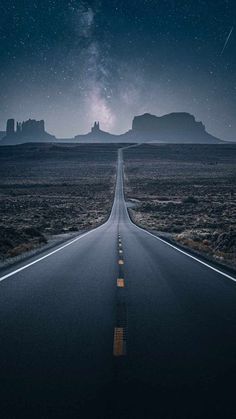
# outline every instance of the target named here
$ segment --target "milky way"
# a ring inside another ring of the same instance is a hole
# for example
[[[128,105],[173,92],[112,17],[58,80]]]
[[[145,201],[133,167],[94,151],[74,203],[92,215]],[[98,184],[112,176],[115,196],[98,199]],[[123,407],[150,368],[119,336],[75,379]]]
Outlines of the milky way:
[[[230,28],[234,26],[234,17],[236,13],[235,1],[222,1],[128,0],[111,1],[49,0],[32,1],[1,0],[0,5],[0,96],[1,103],[0,129],[4,128],[6,119],[12,117],[19,120],[30,118],[45,119],[48,130],[59,137],[68,137],[87,132],[94,120],[100,120],[102,129],[119,134],[129,129],[134,115],[149,112],[159,115],[175,111],[186,111],[194,114],[196,118],[203,121],[210,132],[219,137],[231,140],[235,139],[236,122],[234,117],[236,106],[236,39],[234,31],[223,54],[219,55],[219,44],[223,48]]]

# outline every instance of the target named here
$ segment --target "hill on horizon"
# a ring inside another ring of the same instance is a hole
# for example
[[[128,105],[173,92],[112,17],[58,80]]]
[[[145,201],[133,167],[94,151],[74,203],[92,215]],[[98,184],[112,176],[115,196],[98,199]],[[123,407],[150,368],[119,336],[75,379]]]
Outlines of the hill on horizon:
[[[186,112],[177,112],[164,115],[159,117],[148,113],[134,117],[132,125],[131,135],[139,140],[144,137],[148,140],[161,142],[186,143],[204,143],[213,142],[218,143],[223,141],[213,136],[207,132],[203,123],[196,121],[194,116]]]
[[[0,141],[0,145],[12,145],[33,142],[37,142],[80,143],[148,143],[161,143],[208,144],[215,144],[224,143],[224,141],[209,134],[206,129],[203,123],[196,121],[194,116],[186,112],[177,112],[161,116],[157,116],[147,113],[134,117],[132,123],[132,128],[127,132],[123,134],[117,135],[106,132],[100,129],[99,122],[95,122],[89,133],[81,135],[78,135],[73,138],[62,139],[56,138],[45,131],[44,125],[44,121],[40,121],[28,120],[25,124],[29,125],[30,130],[26,130],[14,131],[9,134],[7,132],[5,137]]]
[[[5,131],[0,131],[0,140],[1,140],[5,137],[6,133]]]
[[[214,144],[223,142],[224,141],[213,136],[207,132],[205,127],[202,122],[197,122],[194,116],[186,112],[177,112],[164,115],[159,117],[148,113],[134,117],[131,130],[121,135],[116,135],[100,130],[99,124],[96,123],[89,134],[83,135],[79,135],[75,136],[75,140],[81,142],[85,141],[104,142],[146,142],[171,143],[214,143]]]

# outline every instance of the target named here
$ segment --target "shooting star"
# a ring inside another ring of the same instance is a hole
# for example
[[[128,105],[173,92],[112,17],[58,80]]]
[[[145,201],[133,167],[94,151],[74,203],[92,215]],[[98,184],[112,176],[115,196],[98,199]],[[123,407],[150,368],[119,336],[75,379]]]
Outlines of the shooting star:
[[[234,27],[232,27],[227,37],[224,45],[222,50],[220,54],[221,57],[224,52],[225,48],[226,48],[231,36],[234,29]]]

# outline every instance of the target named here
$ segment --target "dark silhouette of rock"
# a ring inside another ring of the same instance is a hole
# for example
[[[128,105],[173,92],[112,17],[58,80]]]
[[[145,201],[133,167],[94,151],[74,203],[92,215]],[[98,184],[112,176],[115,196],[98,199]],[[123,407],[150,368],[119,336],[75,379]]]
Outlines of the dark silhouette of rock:
[[[125,133],[120,135],[114,135],[100,129],[100,123],[96,121],[88,134],[82,135],[78,135],[73,138],[58,140],[53,136],[49,134],[45,131],[45,125],[43,120],[39,121],[29,119],[29,121],[17,122],[15,131],[15,120],[10,118],[7,122],[7,130],[6,135],[1,141],[1,145],[15,144],[19,144],[27,142],[75,142],[91,143],[96,142],[115,143],[143,143],[147,142],[168,143],[194,143],[211,144],[222,143],[223,141],[209,134],[206,130],[202,122],[197,122],[194,116],[188,113],[172,113],[160,117],[146,113],[146,114],[134,117],[132,125],[132,129]]]
[[[24,121],[20,124],[21,123],[17,123],[17,134],[21,134],[20,135],[29,137],[36,136],[45,136],[45,125],[43,120],[38,121],[29,119],[30,120]]]
[[[188,113],[173,113],[158,117],[147,113],[140,116],[136,116],[133,120],[132,129],[124,135],[136,141],[149,141],[171,143],[219,143],[221,140],[208,134],[202,122],[197,122],[194,116]]]
[[[6,135],[9,136],[14,135],[15,131],[15,123],[14,119],[9,119],[7,120],[6,129]]]
[[[22,131],[22,124],[19,122],[17,122],[17,129],[16,130],[17,134],[21,133]]]
[[[15,120],[10,118],[7,122],[6,132],[6,136],[1,140],[1,145],[15,144],[19,144],[27,142],[37,142],[52,141],[56,138],[45,131],[45,124],[43,120],[38,121],[31,119],[22,122],[17,122],[15,131]]]
[[[102,141],[109,142],[117,142],[117,140],[118,136],[117,136],[101,130],[100,128],[100,124],[99,122],[95,122],[89,133],[84,135],[78,135],[73,138],[77,141],[84,142],[90,141],[88,142],[104,142]]]
[[[92,133],[94,134],[99,133],[100,129],[100,123],[95,121],[94,125],[91,130]]]
[[[0,142],[6,135],[6,131],[0,131]]]
[[[206,132],[205,126],[201,122],[197,122],[194,116],[188,113],[173,113],[158,117],[147,113],[143,115],[134,117],[131,130],[121,135],[113,135],[103,131],[100,128],[99,122],[95,122],[94,126],[92,127],[91,132],[85,135],[79,135],[74,138],[75,141],[84,142],[118,142],[122,143],[145,142],[172,143],[220,143],[223,141]]]

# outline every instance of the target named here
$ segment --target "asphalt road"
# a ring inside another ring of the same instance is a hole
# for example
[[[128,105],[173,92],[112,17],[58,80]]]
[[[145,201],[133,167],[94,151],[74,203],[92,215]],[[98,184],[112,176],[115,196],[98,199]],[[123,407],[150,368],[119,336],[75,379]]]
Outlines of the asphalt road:
[[[117,181],[114,203],[109,220],[100,227],[50,251],[34,257],[1,275],[0,290],[0,331],[1,335],[0,352],[0,417],[5,418],[172,418],[231,418],[236,416],[235,390],[236,374],[236,284],[232,277],[199,261],[140,229],[130,221],[124,201],[122,151],[118,158]]]

